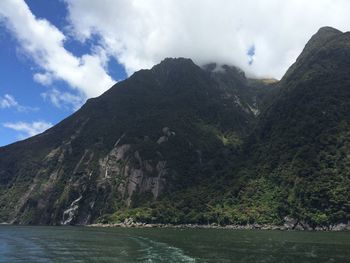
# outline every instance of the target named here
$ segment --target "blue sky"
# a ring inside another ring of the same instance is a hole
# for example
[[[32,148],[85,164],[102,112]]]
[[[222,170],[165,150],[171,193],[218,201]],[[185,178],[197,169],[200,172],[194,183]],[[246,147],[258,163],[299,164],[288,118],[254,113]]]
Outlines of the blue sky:
[[[167,57],[188,57],[200,66],[211,62],[239,66],[250,78],[270,77],[279,79],[296,59],[311,36],[322,26],[332,26],[344,31],[350,31],[350,21],[347,16],[350,9],[350,0],[246,0],[189,0],[184,2],[176,0],[0,0],[0,147],[39,133],[73,113],[89,98],[99,96],[114,84],[142,68],[149,68]]]
[[[80,93],[72,91],[68,83],[58,80],[47,87],[33,80],[33,74],[39,70],[37,63],[21,49],[19,42],[11,31],[4,26],[4,23],[0,24],[0,132],[0,147],[28,137],[59,122],[76,110],[80,105],[79,102],[77,106],[63,103],[55,105],[51,100],[43,95],[48,92],[54,90],[61,92],[69,92],[77,95]],[[48,20],[52,24],[64,32],[67,22],[67,10],[66,5],[63,1],[27,0],[26,3],[35,17]],[[85,43],[70,38],[64,43],[64,47],[73,54],[79,56],[83,54],[90,53],[94,43],[93,39]],[[126,74],[123,66],[117,63],[115,59],[111,58],[108,63],[106,70],[113,79],[120,80],[125,78]],[[81,103],[87,98],[83,95]]]

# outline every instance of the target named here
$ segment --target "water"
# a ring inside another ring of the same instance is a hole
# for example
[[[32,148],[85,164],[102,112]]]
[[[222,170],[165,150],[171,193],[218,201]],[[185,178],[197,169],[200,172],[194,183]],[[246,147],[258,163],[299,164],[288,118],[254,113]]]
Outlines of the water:
[[[287,262],[295,263],[312,262],[350,262],[350,232],[292,232],[270,231],[198,229],[133,229],[111,228],[60,227],[0,226],[0,262],[8,263],[17,262],[34,263],[46,262],[62,262],[66,263],[75,262],[159,262],[224,262],[274,262],[278,263]]]

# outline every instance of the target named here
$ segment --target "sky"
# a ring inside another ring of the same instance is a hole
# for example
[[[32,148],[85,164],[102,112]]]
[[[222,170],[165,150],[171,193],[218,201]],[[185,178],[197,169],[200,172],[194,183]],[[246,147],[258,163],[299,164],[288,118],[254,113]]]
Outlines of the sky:
[[[0,147],[27,138],[43,131],[56,124],[80,108],[86,99],[100,95],[116,83],[126,78],[138,70],[151,67],[167,57],[190,57],[198,66],[213,62],[238,66],[250,77],[264,77],[280,79],[288,68],[296,59],[309,39],[321,26],[331,26],[345,32],[350,30],[350,0],[214,0],[48,0],[0,0]]]

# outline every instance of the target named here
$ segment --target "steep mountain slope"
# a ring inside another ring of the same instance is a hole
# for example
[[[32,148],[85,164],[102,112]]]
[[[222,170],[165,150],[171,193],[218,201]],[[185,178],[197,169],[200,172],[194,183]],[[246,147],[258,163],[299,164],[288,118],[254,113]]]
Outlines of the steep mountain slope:
[[[42,224],[86,224],[105,214],[112,213],[126,207],[135,207],[140,202],[157,200],[160,196],[197,185],[206,177],[212,177],[216,174],[200,174],[201,167],[208,163],[219,152],[224,148],[236,148],[241,144],[244,137],[256,123],[256,116],[265,92],[261,87],[251,87],[242,72],[235,68],[226,66],[219,71],[215,70],[216,65],[208,65],[204,70],[194,64],[190,59],[167,59],[150,70],[141,70],[128,79],[117,84],[100,97],[88,101],[78,112],[44,133],[29,139],[0,149],[0,220],[8,222]]]
[[[100,97],[90,100],[77,112],[45,133],[0,149],[0,220],[7,222],[41,224],[86,224],[92,222],[116,222],[131,217],[138,221],[167,223],[274,224],[288,223],[293,228],[328,228],[341,223],[349,224],[350,218],[350,34],[327,27],[319,30],[307,44],[295,63],[278,83],[247,79],[242,71],[234,67],[211,64],[201,68],[188,59],[167,59],[150,70],[139,71],[128,79],[117,84]]]
[[[343,33],[335,29],[327,27],[319,30],[308,43],[301,55],[279,83],[280,89],[270,105],[261,115],[257,130],[248,142],[251,164],[255,166],[250,172],[254,178],[248,182],[246,189],[241,192],[237,199],[248,198],[252,190],[257,188],[262,192],[252,196],[246,204],[252,208],[257,209],[262,203],[275,205],[275,215],[280,218],[285,214],[313,227],[321,225],[329,225],[337,223],[347,223],[350,219],[350,88],[350,32]]]
[[[186,188],[153,204],[147,204],[136,209],[118,212],[105,220],[110,221],[119,221],[127,217],[148,221],[154,216],[166,222],[186,222],[230,224],[245,224],[249,223],[268,224],[287,224],[289,228],[305,229],[322,228],[342,228],[349,224],[350,216],[350,125],[350,33],[343,33],[335,29],[327,27],[319,30],[311,39],[298,59],[274,89],[270,90],[266,103],[258,117],[257,125],[243,143],[238,152],[219,153],[214,160],[203,167],[201,171],[206,174],[215,174],[215,178],[211,177],[198,183],[196,187]]]

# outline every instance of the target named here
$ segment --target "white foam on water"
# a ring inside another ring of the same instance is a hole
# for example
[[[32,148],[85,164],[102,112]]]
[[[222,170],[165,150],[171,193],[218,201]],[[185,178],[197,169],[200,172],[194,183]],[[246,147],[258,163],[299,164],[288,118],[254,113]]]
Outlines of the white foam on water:
[[[135,237],[135,239],[142,248],[138,251],[142,253],[142,254],[138,259],[139,262],[150,263],[158,263],[165,262],[170,263],[174,262],[179,263],[196,262],[195,259],[185,254],[182,249],[176,247],[170,246],[165,243],[159,242],[143,237]]]

